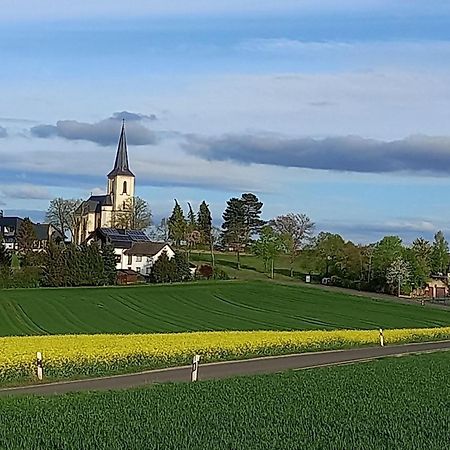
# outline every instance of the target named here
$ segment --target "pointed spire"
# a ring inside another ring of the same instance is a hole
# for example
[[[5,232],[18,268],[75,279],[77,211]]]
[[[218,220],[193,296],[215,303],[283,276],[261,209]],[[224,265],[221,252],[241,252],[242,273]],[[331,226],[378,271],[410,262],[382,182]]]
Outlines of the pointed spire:
[[[126,140],[125,127],[125,118],[122,121],[122,127],[118,145],[118,147],[114,167],[112,171],[108,174],[108,178],[114,177],[118,175],[135,176],[134,175],[129,168],[128,155],[127,144]]]

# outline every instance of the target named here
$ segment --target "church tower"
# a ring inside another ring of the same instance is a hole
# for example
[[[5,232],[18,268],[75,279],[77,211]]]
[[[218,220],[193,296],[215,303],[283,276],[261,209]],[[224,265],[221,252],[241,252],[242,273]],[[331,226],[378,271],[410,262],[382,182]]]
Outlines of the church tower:
[[[113,209],[116,212],[129,210],[135,194],[135,176],[131,171],[129,167],[128,154],[125,130],[125,122],[123,122],[118,147],[114,167],[108,175],[108,179],[107,192],[111,197]]]

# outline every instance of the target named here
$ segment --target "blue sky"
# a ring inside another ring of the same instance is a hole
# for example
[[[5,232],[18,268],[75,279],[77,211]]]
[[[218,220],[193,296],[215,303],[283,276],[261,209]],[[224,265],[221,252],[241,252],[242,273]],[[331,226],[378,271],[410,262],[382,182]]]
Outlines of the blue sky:
[[[8,213],[29,214],[38,220],[54,196],[83,198],[104,190],[114,157],[121,117],[130,112],[127,124],[131,165],[137,176],[137,193],[150,203],[156,220],[170,212],[175,197],[182,203],[208,201],[218,223],[227,199],[246,191],[256,192],[264,202],[265,219],[287,212],[306,212],[317,224],[317,230],[332,230],[359,242],[375,241],[386,234],[398,234],[408,241],[419,235],[430,237],[438,228],[450,233],[450,211],[446,206],[450,166],[450,5],[443,1],[243,1],[213,2],[201,0],[124,2],[100,0],[85,2],[43,0],[39,2],[6,0],[0,16],[0,170],[0,207]]]

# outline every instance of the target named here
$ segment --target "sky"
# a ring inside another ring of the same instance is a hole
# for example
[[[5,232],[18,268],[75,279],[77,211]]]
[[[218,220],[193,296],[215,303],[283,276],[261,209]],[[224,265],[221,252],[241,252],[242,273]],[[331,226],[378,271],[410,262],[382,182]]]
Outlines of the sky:
[[[34,0],[3,0],[0,15],[0,208],[8,215],[28,216],[40,222],[52,197],[83,198],[106,191],[106,175],[113,165],[122,118],[126,119],[130,164],[136,176],[136,194],[149,202],[156,222],[170,213],[175,198],[185,207],[190,201],[195,209],[202,200],[208,201],[218,226],[228,198],[252,191],[264,202],[264,220],[290,212],[307,214],[316,224],[316,231],[336,232],[359,243],[374,242],[386,235],[397,234],[409,243],[419,235],[430,239],[439,228],[450,234],[450,210],[446,204],[450,183],[450,6],[448,1],[350,0],[257,0],[214,2],[203,0],[147,0],[74,2],[70,0]]]

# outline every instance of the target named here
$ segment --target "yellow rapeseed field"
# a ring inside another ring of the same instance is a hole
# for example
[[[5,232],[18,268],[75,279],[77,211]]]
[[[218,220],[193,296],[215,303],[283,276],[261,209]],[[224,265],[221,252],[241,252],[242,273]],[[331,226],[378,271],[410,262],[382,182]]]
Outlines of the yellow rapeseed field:
[[[36,353],[41,350],[44,360],[44,370],[46,375],[52,378],[61,378],[82,375],[101,375],[133,369],[159,367],[188,363],[194,354],[200,354],[203,361],[209,361],[252,356],[281,354],[379,344],[379,330],[335,330],[331,331],[246,331],[202,332],[163,334],[140,334],[118,335],[105,334],[87,335],[58,335],[19,337],[0,337],[0,382],[33,377]],[[384,337],[386,345],[400,343],[450,339],[450,327],[443,328],[405,329],[384,330]]]

